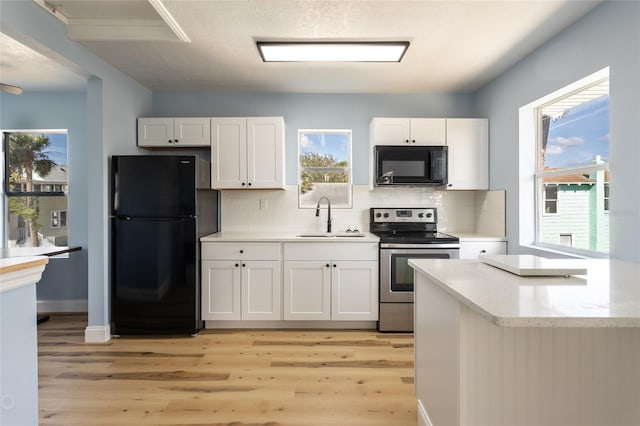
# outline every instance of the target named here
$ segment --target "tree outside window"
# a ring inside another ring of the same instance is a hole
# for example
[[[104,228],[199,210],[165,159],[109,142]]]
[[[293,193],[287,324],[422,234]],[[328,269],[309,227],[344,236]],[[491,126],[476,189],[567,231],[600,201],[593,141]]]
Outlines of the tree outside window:
[[[5,157],[5,191],[8,202],[8,246],[26,246],[35,247],[43,245],[52,245],[63,246],[68,245],[67,216],[67,191],[68,187],[67,146],[66,133],[57,132],[47,133],[31,133],[5,132],[3,136]]]
[[[338,207],[351,208],[351,130],[299,130],[299,207],[315,207],[319,199],[324,196],[330,199],[332,207]]]

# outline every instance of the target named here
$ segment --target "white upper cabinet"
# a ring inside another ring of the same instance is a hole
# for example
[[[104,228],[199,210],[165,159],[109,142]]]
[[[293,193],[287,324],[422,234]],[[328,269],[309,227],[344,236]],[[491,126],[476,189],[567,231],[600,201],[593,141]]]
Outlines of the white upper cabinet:
[[[229,118],[211,118],[211,147],[212,189],[284,189],[285,185],[284,172],[284,119],[280,117],[233,117]]]
[[[489,186],[488,141],[488,119],[464,118],[446,119],[446,144],[448,148],[448,189],[471,190],[488,190]]]
[[[143,147],[167,148],[176,147],[209,147],[211,142],[211,127],[210,118],[170,118],[138,118],[138,146]]]
[[[444,145],[446,132],[446,120],[438,118],[373,118],[370,125],[370,130],[372,137],[372,145]]]

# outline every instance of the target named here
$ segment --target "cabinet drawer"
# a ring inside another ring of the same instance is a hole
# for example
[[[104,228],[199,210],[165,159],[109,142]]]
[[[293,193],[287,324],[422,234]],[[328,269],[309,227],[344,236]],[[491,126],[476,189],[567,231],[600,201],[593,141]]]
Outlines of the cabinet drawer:
[[[476,241],[472,242],[466,241],[460,242],[460,251],[459,255],[460,259],[478,259],[479,255],[492,254],[507,254],[507,243],[499,241]]]
[[[333,243],[284,243],[284,260],[378,260],[378,243],[351,243],[347,242]]]
[[[254,260],[281,260],[281,245],[277,242],[266,242],[262,243],[252,242],[203,242],[202,247],[201,259],[206,260],[233,260],[237,259]]]

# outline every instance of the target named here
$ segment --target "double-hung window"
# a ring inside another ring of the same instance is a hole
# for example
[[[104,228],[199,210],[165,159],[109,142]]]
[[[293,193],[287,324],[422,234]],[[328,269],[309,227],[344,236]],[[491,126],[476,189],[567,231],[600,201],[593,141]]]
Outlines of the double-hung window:
[[[66,131],[47,130],[43,131],[3,131],[4,175],[4,186],[5,200],[3,214],[4,219],[3,223],[5,239],[4,244],[9,247],[64,246],[68,245],[67,206],[68,182],[67,137]]]
[[[535,173],[536,245],[553,247],[560,245],[565,252],[568,245],[578,252],[608,253],[609,249],[609,102],[609,80],[607,76],[595,78],[580,86],[557,92],[535,106],[537,155]]]
[[[299,130],[298,134],[299,168],[299,207],[303,208],[316,206],[321,197],[327,197],[330,201],[332,207],[350,208],[352,204],[351,165],[351,130]]]

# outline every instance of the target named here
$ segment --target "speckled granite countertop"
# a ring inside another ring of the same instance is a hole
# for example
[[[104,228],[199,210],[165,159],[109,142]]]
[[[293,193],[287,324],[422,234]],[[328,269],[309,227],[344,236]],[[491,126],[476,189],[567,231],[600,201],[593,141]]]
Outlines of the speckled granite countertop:
[[[640,327],[640,263],[595,259],[587,260],[587,275],[563,277],[521,277],[475,260],[416,260],[408,261],[412,267],[438,285],[454,297],[498,326],[513,327]]]

